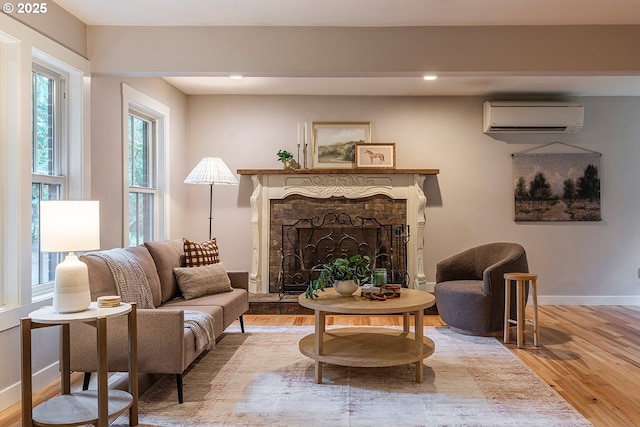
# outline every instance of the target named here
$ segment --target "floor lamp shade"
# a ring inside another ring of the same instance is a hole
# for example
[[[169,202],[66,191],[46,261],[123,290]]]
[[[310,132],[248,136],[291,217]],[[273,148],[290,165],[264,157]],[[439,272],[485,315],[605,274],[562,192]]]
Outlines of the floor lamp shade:
[[[237,185],[238,181],[222,159],[218,157],[205,157],[198,163],[185,179],[183,183],[192,184],[206,184],[210,186],[209,221],[209,239],[212,239],[212,203],[213,185]]]
[[[53,309],[60,313],[71,313],[85,310],[89,307],[91,300],[87,265],[79,260],[73,251],[80,251],[100,249],[99,201],[68,201],[42,201],[40,205],[40,234],[41,252],[69,252],[64,261],[56,267],[53,300]]]

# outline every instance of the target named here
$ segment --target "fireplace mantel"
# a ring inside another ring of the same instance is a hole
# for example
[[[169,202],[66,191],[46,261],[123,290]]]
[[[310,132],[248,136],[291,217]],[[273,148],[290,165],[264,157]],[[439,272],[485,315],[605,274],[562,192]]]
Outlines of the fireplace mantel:
[[[371,168],[340,168],[304,169],[282,169],[238,169],[237,172],[240,175],[325,175],[329,174],[334,175],[338,174],[353,175],[373,174],[392,175],[412,174],[427,175],[437,175],[440,169],[393,169]]]
[[[274,199],[283,199],[291,195],[299,195],[319,199],[326,199],[332,197],[344,197],[348,199],[355,199],[382,194],[394,199],[405,199],[407,208],[406,219],[411,231],[411,236],[407,248],[409,254],[407,264],[411,287],[424,290],[426,286],[423,263],[424,236],[426,197],[423,191],[423,187],[426,176],[439,174],[439,169],[357,169],[238,169],[237,174],[251,176],[254,188],[251,198],[252,260],[249,282],[249,291],[256,294],[269,293],[269,257],[270,201]]]

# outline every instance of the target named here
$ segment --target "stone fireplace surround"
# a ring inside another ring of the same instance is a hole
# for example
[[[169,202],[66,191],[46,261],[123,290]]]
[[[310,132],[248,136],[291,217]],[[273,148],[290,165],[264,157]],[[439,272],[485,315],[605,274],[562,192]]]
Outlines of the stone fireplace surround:
[[[377,195],[386,195],[393,200],[406,200],[406,221],[412,235],[407,246],[407,269],[410,280],[410,287],[425,290],[426,284],[423,262],[424,236],[426,197],[423,191],[424,181],[427,175],[434,175],[440,172],[436,169],[298,169],[294,170],[276,169],[238,169],[238,174],[251,176],[253,183],[253,192],[251,196],[252,259],[249,283],[249,292],[253,294],[269,294],[269,282],[270,226],[271,200],[282,200],[291,195],[299,195],[315,199],[328,199],[332,197],[342,197],[354,200]]]

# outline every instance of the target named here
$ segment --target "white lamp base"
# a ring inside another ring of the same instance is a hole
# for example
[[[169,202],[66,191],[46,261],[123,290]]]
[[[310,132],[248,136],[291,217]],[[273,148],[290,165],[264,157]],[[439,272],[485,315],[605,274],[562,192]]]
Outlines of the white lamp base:
[[[56,312],[63,313],[70,313],[84,311],[90,306],[91,298],[89,285],[88,268],[72,251],[66,256],[65,260],[56,267],[53,300],[53,308]]]

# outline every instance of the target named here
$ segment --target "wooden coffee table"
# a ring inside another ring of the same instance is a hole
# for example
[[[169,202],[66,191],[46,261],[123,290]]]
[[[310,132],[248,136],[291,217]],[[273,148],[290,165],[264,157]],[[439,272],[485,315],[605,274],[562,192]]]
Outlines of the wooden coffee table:
[[[433,354],[435,346],[432,340],[423,336],[423,321],[424,309],[434,305],[435,297],[429,293],[412,289],[402,289],[400,297],[380,301],[364,299],[360,295],[360,289],[348,297],[341,296],[332,288],[327,288],[315,299],[307,299],[303,293],[298,297],[299,305],[315,310],[315,332],[301,339],[299,343],[300,352],[315,360],[315,375],[317,384],[322,382],[322,363],[344,366],[361,367],[385,367],[416,363],[416,383],[422,383],[424,378],[423,359]],[[350,327],[326,330],[326,313],[353,315],[403,314],[403,329],[368,327]],[[410,317],[412,313],[415,320],[414,332],[410,332]]]

